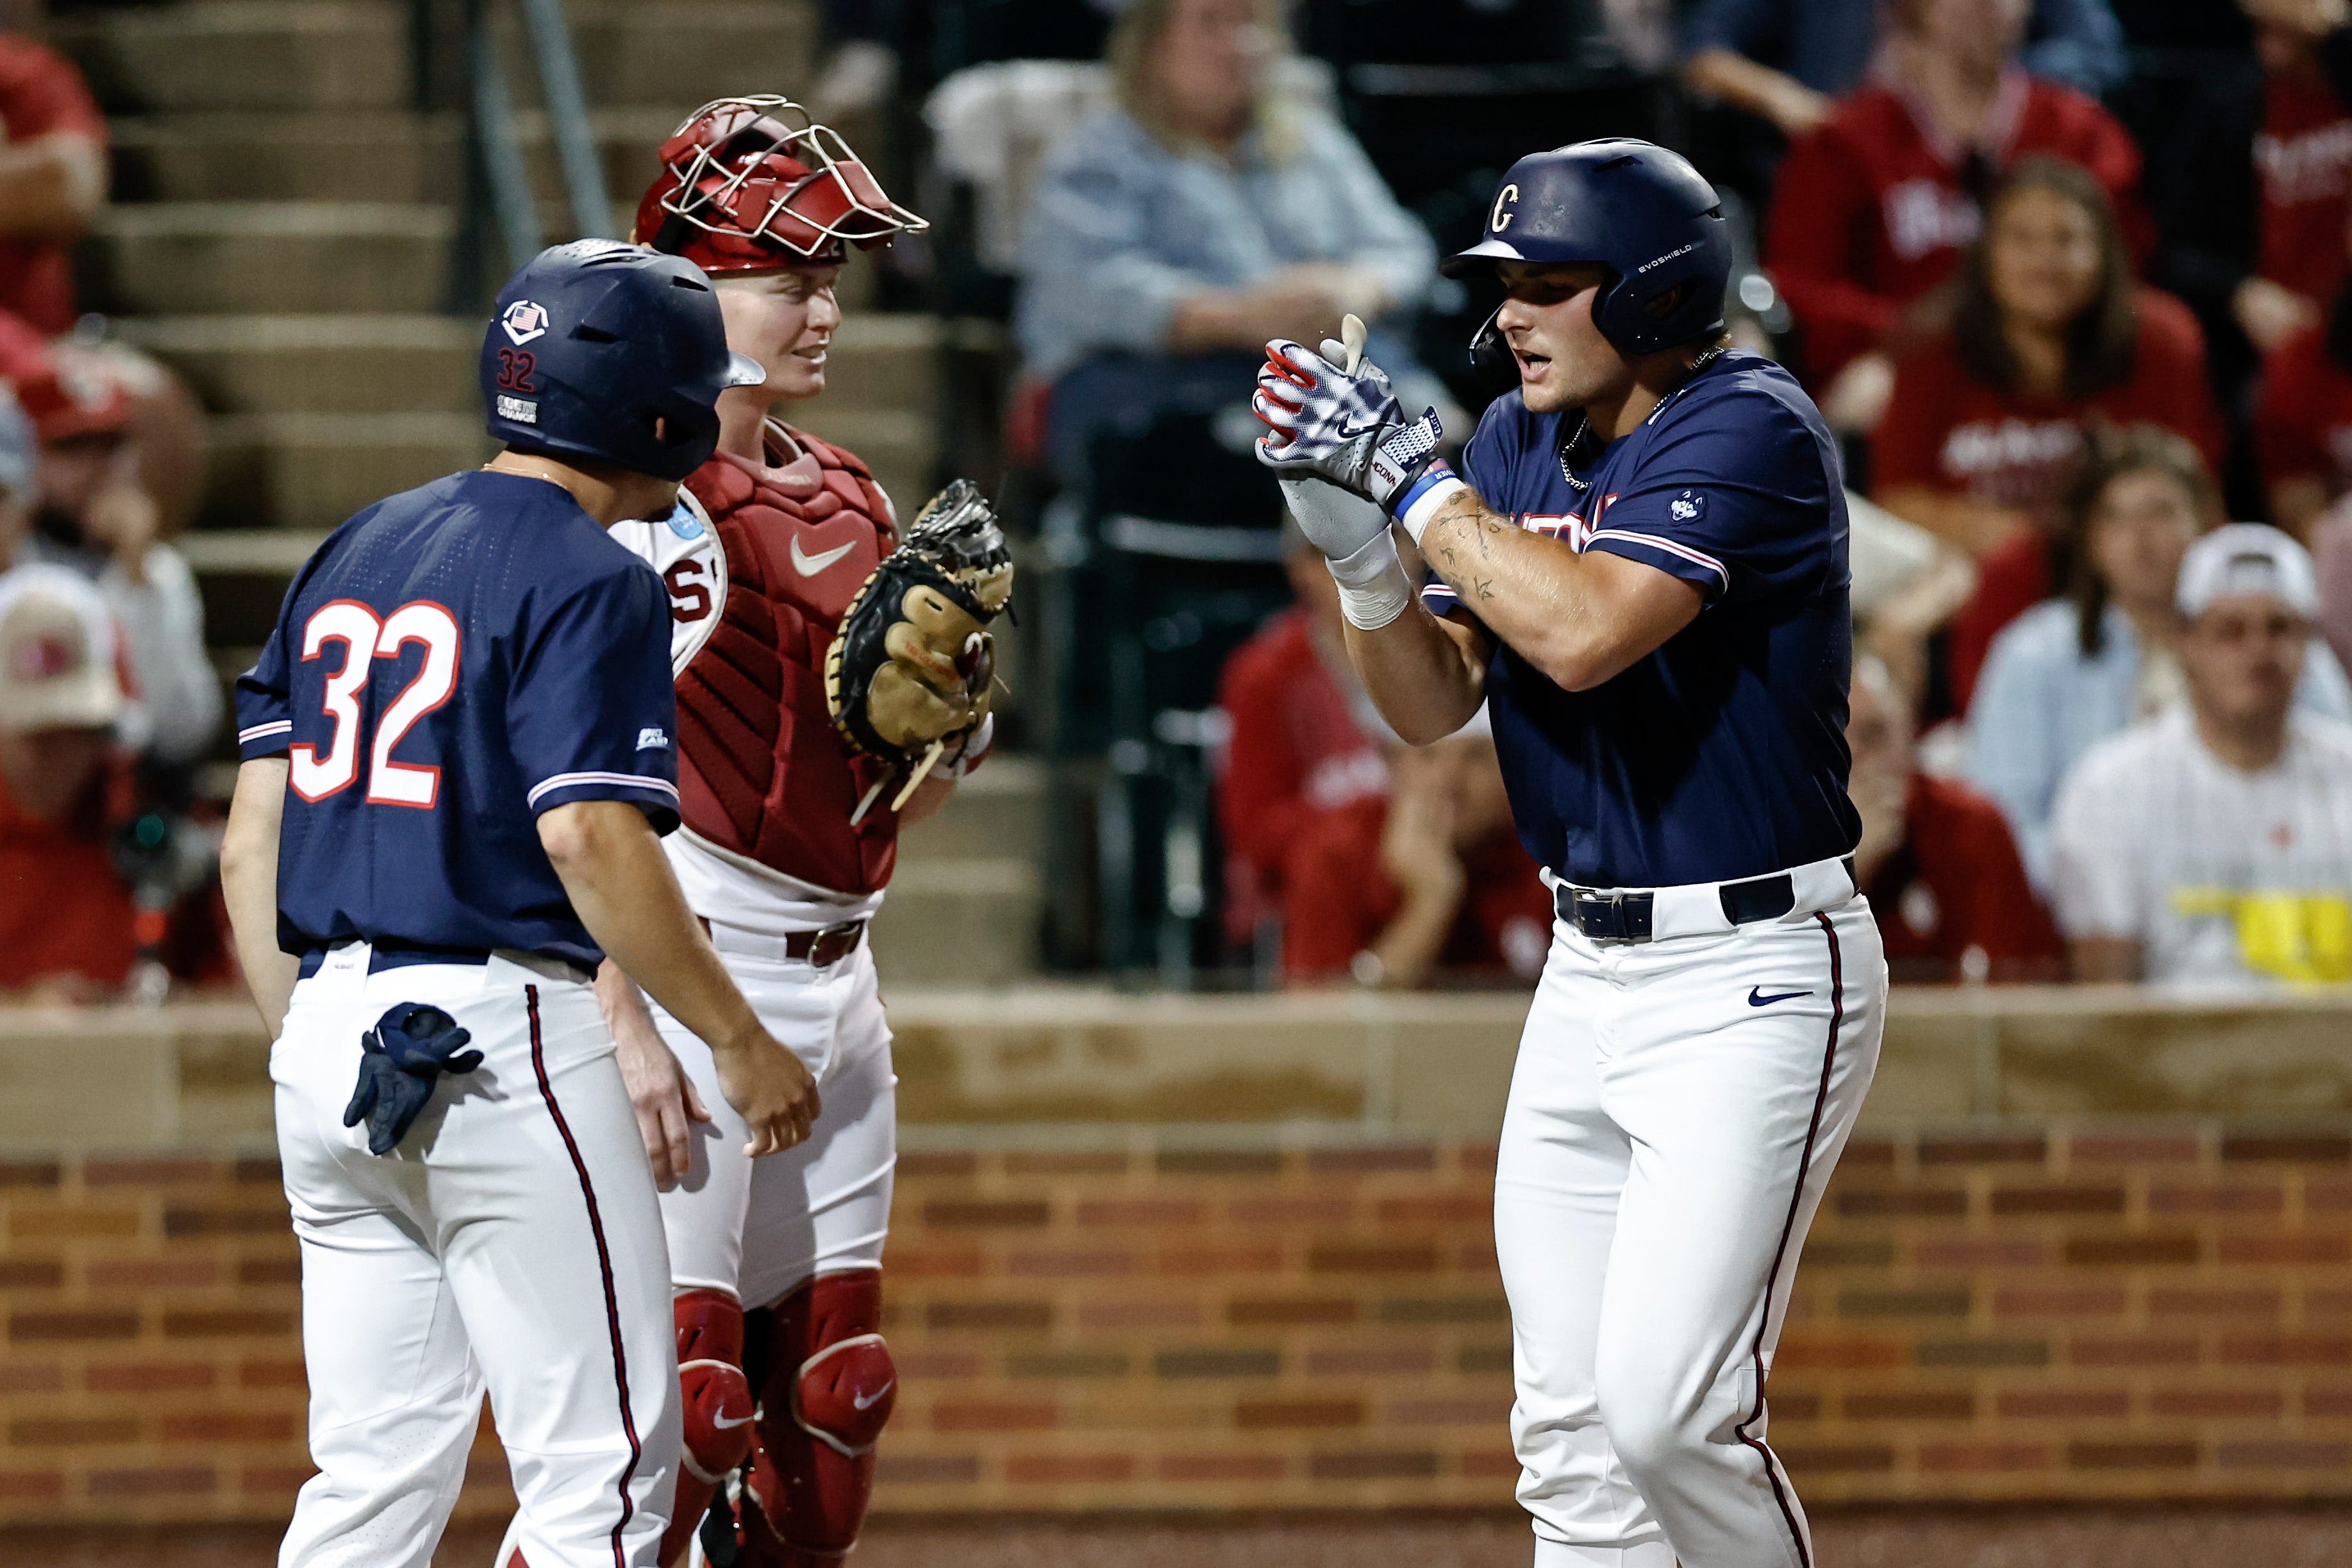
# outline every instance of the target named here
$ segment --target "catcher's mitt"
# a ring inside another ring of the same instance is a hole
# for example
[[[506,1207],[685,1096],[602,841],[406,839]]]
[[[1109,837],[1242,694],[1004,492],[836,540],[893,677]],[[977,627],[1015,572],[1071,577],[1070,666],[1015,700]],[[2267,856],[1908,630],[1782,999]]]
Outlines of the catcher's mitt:
[[[853,750],[890,761],[912,774],[894,807],[948,751],[971,738],[989,713],[994,666],[989,624],[1010,605],[1014,568],[1004,537],[988,503],[970,481],[958,479],[926,504],[898,547],[876,567],[845,613],[824,659],[827,707],[837,730]]]

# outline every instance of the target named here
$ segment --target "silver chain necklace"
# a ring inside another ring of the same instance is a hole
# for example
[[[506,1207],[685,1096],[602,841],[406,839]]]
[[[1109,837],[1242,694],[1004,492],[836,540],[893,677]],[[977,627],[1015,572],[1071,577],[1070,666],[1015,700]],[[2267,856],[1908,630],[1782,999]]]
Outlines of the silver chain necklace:
[[[1591,433],[1590,416],[1583,416],[1571,434],[1559,445],[1556,456],[1564,480],[1580,495],[1589,492],[1591,483],[1577,477],[1571,467],[1571,456],[1580,451]],[[1718,343],[1708,348],[1693,361],[1682,381],[1663,398],[1643,423],[1655,419],[1660,412],[1703,372],[1727,351]]]

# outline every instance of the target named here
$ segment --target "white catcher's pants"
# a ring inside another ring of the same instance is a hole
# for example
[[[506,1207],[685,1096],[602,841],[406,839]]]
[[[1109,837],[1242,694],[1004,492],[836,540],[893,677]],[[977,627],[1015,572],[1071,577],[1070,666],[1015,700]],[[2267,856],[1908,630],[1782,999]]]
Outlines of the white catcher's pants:
[[[1537,1568],[1814,1568],[1810,1539],[1792,1486],[1766,1445],[1764,1389],[1805,1232],[1869,1085],[1878,1054],[1887,984],[1882,945],[1865,900],[1855,898],[1835,910],[1646,944],[1596,944],[1559,924],[1520,1046],[1497,1155],[1495,1235],[1514,1327],[1517,1397],[1510,1427],[1523,1469],[1517,1496],[1535,1519]]]
[[[407,966],[368,975],[364,944],[340,949],[299,985],[271,1058],[281,1164],[303,1262],[304,1349],[310,1387],[310,1447],[320,1472],[303,1488],[278,1559],[281,1568],[426,1568],[460,1487],[487,1385],[520,1503],[516,1539],[531,1568],[650,1568],[670,1508],[681,1435],[667,1258],[653,1183],[625,1089],[591,988],[561,968],[494,957],[485,965]],[[475,1074],[446,1078],[400,1146],[385,1158],[368,1153],[365,1130],[340,1124],[357,1078],[362,1033],[398,1001],[433,1004],[467,1027],[486,1059]]]
[[[732,1291],[748,1310],[770,1305],[817,1273],[880,1267],[895,1173],[895,1084],[888,1030],[869,942],[823,969],[797,960],[759,958],[720,947],[721,958],[766,1028],[800,1057],[817,1080],[824,1107],[808,1140],[786,1152],[752,1160],[742,1153],[749,1131],[719,1091],[713,1056],[707,1046],[656,1005],[656,1026],[691,1077],[713,1122],[694,1127],[688,1174],[659,1197],[676,1288],[714,1288]]]

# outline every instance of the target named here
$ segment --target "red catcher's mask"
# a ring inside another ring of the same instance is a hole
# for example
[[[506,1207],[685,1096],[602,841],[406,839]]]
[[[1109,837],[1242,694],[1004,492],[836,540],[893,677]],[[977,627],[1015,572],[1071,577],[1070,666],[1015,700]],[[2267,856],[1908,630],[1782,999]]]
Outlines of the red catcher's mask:
[[[806,110],[785,97],[753,96],[715,100],[688,117],[658,152],[663,169],[641,200],[633,229],[634,240],[693,261],[711,275],[772,270],[784,266],[839,264],[850,244],[867,250],[929,227],[927,221],[892,201],[838,133],[811,120]]]

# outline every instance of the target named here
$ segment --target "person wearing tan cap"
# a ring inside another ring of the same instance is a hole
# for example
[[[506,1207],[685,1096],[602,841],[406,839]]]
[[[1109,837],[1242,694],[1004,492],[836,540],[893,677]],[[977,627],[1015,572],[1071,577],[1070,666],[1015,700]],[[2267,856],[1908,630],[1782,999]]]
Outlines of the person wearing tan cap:
[[[2309,649],[2318,595],[2312,560],[2300,543],[2267,525],[2231,524],[2204,536],[2185,555],[2176,597],[2185,628],[2178,647],[2189,700],[2087,751],[2059,790],[2052,837],[2053,897],[2079,977],[2185,985],[2338,983],[2352,980],[2352,728],[2294,709],[2294,692]]]
[[[131,710],[120,670],[120,643],[104,603],[92,585],[65,567],[36,563],[0,573],[0,990],[37,986],[79,998],[121,986],[137,956],[134,904],[110,863],[110,808],[123,784],[115,729]]]

